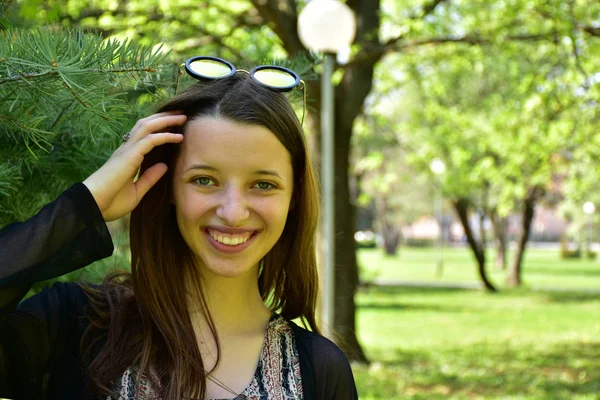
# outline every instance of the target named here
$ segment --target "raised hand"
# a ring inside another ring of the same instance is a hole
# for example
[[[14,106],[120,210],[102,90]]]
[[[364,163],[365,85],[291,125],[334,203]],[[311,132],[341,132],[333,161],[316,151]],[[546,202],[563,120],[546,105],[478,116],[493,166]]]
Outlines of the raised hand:
[[[135,177],[145,156],[155,147],[167,143],[180,143],[184,135],[166,132],[162,132],[165,128],[184,124],[188,117],[180,112],[163,112],[138,120],[130,132],[130,138],[115,151],[106,163],[83,182],[90,191],[99,206],[105,221],[111,221],[122,217],[132,211],[139,203],[142,198],[150,189],[167,171],[167,166],[163,163],[157,164],[148,169],[134,182]]]

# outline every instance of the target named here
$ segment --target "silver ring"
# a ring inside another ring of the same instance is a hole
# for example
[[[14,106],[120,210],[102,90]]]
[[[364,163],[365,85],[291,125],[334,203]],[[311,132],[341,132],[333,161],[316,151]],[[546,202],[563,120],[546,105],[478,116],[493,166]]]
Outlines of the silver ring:
[[[130,139],[131,135],[131,131],[128,132],[122,136],[122,138],[123,142],[127,142]]]

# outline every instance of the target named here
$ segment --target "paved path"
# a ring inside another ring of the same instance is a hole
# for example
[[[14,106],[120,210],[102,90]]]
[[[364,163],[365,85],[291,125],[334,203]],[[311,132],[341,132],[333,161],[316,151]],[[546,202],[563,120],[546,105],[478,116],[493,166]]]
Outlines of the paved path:
[[[484,288],[483,284],[470,282],[443,282],[421,281],[409,281],[391,280],[376,279],[366,282],[361,282],[361,286],[375,286],[394,287],[437,288],[460,289],[465,289],[480,290]],[[600,294],[600,288],[572,288],[550,287],[531,286],[530,289],[536,291],[563,292],[575,292],[596,293]]]
[[[477,283],[460,283],[442,282],[420,281],[400,281],[377,279],[375,279],[368,282],[362,282],[361,284],[365,286],[373,285],[374,286],[401,287],[412,287],[435,288],[443,288],[466,289],[482,289],[484,285]]]

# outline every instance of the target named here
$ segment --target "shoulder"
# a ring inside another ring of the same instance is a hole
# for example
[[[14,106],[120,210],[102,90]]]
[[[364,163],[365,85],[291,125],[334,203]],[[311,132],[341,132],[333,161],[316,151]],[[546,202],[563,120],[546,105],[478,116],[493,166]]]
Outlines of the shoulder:
[[[52,308],[77,309],[84,305],[87,301],[84,291],[79,283],[56,281],[51,286],[43,288],[37,293],[28,298],[19,304],[18,309],[28,309],[38,305],[45,305],[44,309],[48,307]]]
[[[355,382],[350,364],[345,354],[334,342],[323,336],[300,327],[291,322],[291,325],[294,331],[301,365],[310,370],[310,374],[314,376],[315,392],[319,398],[330,399],[353,399],[357,398]]]
[[[323,336],[303,328],[297,325],[292,322],[291,324],[299,346],[305,347],[311,354],[312,359],[328,365],[334,365],[345,364],[349,365],[348,359],[341,349],[331,340]]]
[[[66,282],[57,281],[50,286],[42,289],[37,293],[23,301],[17,306],[17,310],[22,312],[35,318],[39,318],[47,321],[56,320],[64,323],[68,320],[75,319],[88,312],[89,300],[88,289],[97,289],[99,285],[86,283]]]

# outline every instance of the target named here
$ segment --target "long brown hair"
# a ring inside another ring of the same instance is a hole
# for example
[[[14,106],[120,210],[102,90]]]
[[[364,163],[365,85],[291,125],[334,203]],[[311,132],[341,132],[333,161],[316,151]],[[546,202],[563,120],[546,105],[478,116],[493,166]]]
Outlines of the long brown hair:
[[[87,342],[87,354],[96,354],[88,365],[92,392],[109,394],[111,386],[128,367],[136,366],[148,375],[150,368],[163,388],[163,399],[180,400],[184,395],[204,399],[206,392],[206,374],[188,311],[186,293],[182,284],[184,278],[191,278],[199,289],[200,277],[192,253],[179,232],[172,202],[172,176],[179,145],[165,144],[154,149],[145,157],[140,173],[159,161],[168,165],[168,172],[146,195],[131,214],[130,235],[132,262],[131,272],[108,276],[100,289],[87,289],[96,316],[83,337],[102,337],[98,343]],[[239,74],[233,77],[208,83],[194,84],[159,108],[158,112],[181,110],[188,116],[188,121],[204,116],[213,116],[239,123],[261,125],[273,132],[291,155],[294,180],[292,202],[283,233],[275,245],[262,260],[258,279],[260,294],[268,307],[290,320],[298,318],[313,331],[319,332],[315,315],[318,292],[318,278],[315,243],[319,209],[318,190],[301,126],[288,100],[284,95],[263,87],[246,76]],[[206,315],[218,345],[216,330],[205,304],[200,304]],[[172,127],[169,132],[184,132],[185,127]]]

